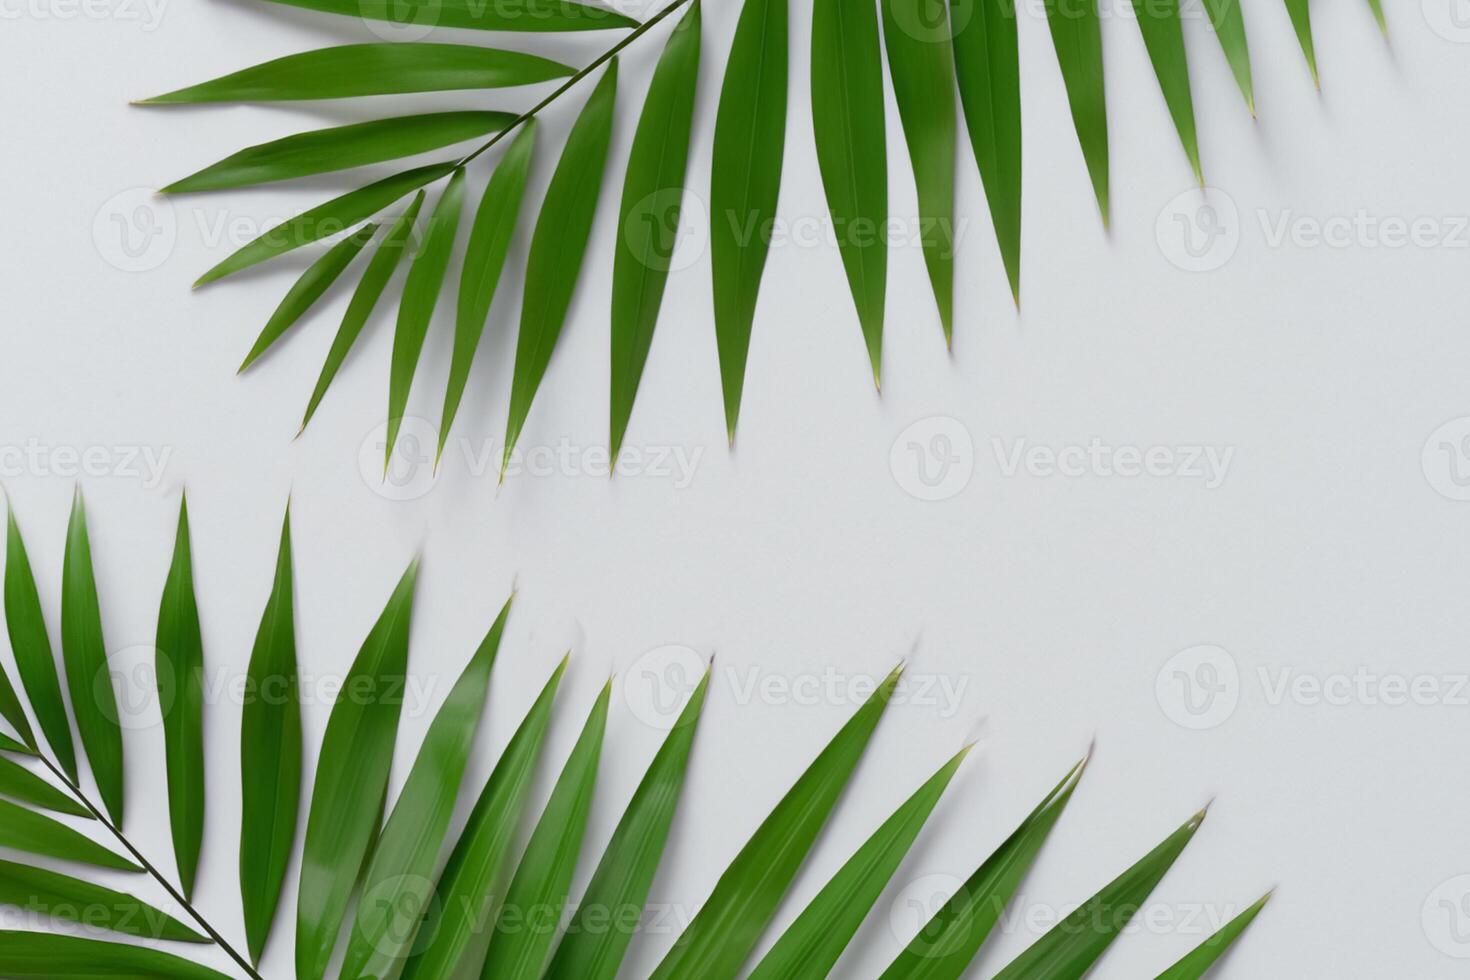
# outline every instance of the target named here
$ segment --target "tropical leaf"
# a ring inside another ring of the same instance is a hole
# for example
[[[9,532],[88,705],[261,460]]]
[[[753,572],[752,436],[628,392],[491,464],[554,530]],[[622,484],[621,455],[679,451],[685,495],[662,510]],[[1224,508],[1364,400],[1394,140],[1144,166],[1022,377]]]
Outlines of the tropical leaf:
[[[0,752],[4,752],[21,755],[27,757],[33,757],[37,754],[36,750],[18,741],[10,736],[0,732]]]
[[[7,905],[83,925],[142,938],[206,944],[208,939],[172,917],[130,895],[51,871],[9,861],[0,861],[0,904]]]
[[[1388,30],[1382,0],[1369,0],[1370,8],[1374,16],[1376,22],[1380,29],[1386,36]]]
[[[1249,926],[1271,898],[1269,892],[1159,976],[1156,980],[1200,980],[1230,948]]]
[[[1109,189],[1109,156],[1101,32],[1096,0],[1045,0],[1048,22],[1067,93],[1074,125],[1105,226],[1110,220]]]
[[[240,844],[239,877],[248,948],[252,959],[258,962],[272,924],[295,839],[302,777],[302,730],[296,657],[290,512],[288,507],[283,523],[274,578],[249,661],[241,728],[242,828]]]
[[[4,602],[7,631],[19,674],[32,710],[47,742],[71,781],[76,783],[78,772],[72,736],[52,650],[33,573],[13,509],[7,508],[8,523]],[[3,713],[29,747],[36,748],[35,738],[18,704]]]
[[[0,846],[31,854],[87,864],[115,870],[141,873],[143,869],[129,860],[97,844],[87,837],[50,817],[40,814],[0,798]]]
[[[814,0],[812,35],[812,116],[818,162],[841,258],[847,275],[872,368],[875,385],[881,388],[882,339],[886,288],[887,255],[886,226],[888,215],[886,150],[883,89],[877,13],[871,0]]]
[[[409,631],[418,566],[417,559],[406,569],[344,678],[339,699],[334,703],[322,740],[305,836],[297,909],[296,969],[299,980],[320,980],[331,958],[349,899],[380,825],[406,680]]]
[[[115,824],[122,826],[124,809],[123,744],[118,709],[107,657],[83,499],[79,489],[74,497],[68,529],[64,564],[61,615],[63,657],[78,732],[106,810]]]
[[[1197,179],[1203,183],[1187,60],[1180,14],[1179,0],[1133,0],[1134,9],[1144,41],[1175,126]]]
[[[883,38],[901,122],[908,147],[917,188],[922,248],[947,344],[952,344],[953,326],[954,230],[954,195],[956,145],[955,64],[944,0],[880,0],[883,22]]]
[[[739,415],[759,288],[771,242],[771,226],[776,217],[784,150],[788,88],[788,0],[744,0],[725,72],[715,124],[710,193],[710,240],[715,323],[727,433],[732,446]]]
[[[430,26],[448,28],[514,31],[559,32],[614,29],[637,26],[637,22],[605,7],[568,0],[458,0],[311,0],[273,0],[301,8],[352,17],[377,19],[415,27]]]
[[[282,57],[193,86],[143,100],[138,105],[316,100],[405,93],[498,88],[534,84],[574,74],[571,67],[535,55],[468,45],[419,42],[379,42],[323,48]]]
[[[531,242],[527,262],[522,311],[501,469],[502,479],[561,330],[577,281],[596,210],[611,131],[617,84],[617,60],[612,59],[573,126],[546,193]]]
[[[1310,12],[1310,0],[1284,0],[1295,32],[1315,84],[1320,88],[1320,82]]]
[[[7,931],[0,931],[0,974],[15,980],[42,978],[46,980],[74,980],[78,978],[102,978],[113,980],[231,980],[226,975],[164,952],[144,947],[50,933]]]
[[[1205,0],[1212,26],[1250,111],[1253,117],[1256,113],[1251,64],[1240,0]]]
[[[90,818],[92,814],[67,794],[20,764],[10,759],[0,757],[0,795],[34,806],[78,817]]]
[[[654,334],[679,227],[699,67],[701,42],[701,0],[693,0],[687,13],[673,31],[656,68],[633,139],[621,198],[619,230],[615,246],[611,308],[610,411],[610,458],[616,463]]]

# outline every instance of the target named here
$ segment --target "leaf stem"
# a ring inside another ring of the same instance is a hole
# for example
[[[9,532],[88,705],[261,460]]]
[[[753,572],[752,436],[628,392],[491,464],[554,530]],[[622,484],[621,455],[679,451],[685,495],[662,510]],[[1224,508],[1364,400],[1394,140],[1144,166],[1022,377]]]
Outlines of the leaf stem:
[[[38,751],[37,756],[52,774],[64,783],[94,818],[107,828],[145,871],[161,884],[178,905],[199,925],[211,940],[234,960],[251,980],[264,980],[260,973],[221,935],[141,852],[135,847],[111,821],[86,795],[45,753]]]
[[[640,37],[690,1],[688,0],[674,0],[652,17],[643,23],[585,67],[578,71],[538,103],[513,120],[483,144],[458,161],[456,167],[462,167],[492,147],[519,126],[533,117],[591,73],[610,60]]]

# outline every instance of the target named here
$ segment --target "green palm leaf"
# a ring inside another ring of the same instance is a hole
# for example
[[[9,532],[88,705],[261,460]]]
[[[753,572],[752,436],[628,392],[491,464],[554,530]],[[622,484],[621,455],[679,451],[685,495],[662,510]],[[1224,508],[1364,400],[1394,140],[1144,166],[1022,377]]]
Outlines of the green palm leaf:
[[[27,757],[33,757],[37,754],[35,750],[0,731],[0,752],[4,752],[21,755]]]
[[[573,126],[546,193],[531,242],[527,262],[520,327],[501,470],[502,478],[554,349],[572,299],[597,206],[610,136],[617,85],[617,60],[613,58]]]
[[[208,943],[208,939],[172,917],[130,895],[51,871],[9,861],[0,861],[0,903],[60,919],[135,937],[194,943]]]
[[[679,222],[690,141],[701,48],[701,3],[695,0],[672,33],[657,66],[634,136],[621,197],[619,231],[615,245],[611,307],[610,409],[610,458],[616,463],[652,341],[667,280]]]
[[[813,10],[812,71],[812,114],[817,156],[833,226],[862,329],[876,385],[881,389],[881,364],[888,245],[884,231],[888,214],[884,99],[877,13],[871,0],[816,0]]]
[[[0,757],[0,794],[20,802],[61,813],[91,819],[91,813],[64,792],[12,759]]]
[[[239,867],[242,906],[250,955],[258,963],[273,921],[295,839],[302,775],[302,729],[296,656],[289,506],[283,524],[271,593],[264,610],[247,669],[247,694],[243,702],[241,730],[242,824]]]
[[[1074,124],[1105,226],[1110,220],[1109,189],[1109,158],[1101,31],[1096,0],[1045,0],[1048,22],[1063,77]]]
[[[1229,65],[1251,113],[1256,115],[1251,64],[1240,0],[1206,0],[1206,5],[1214,31],[1226,55]]]
[[[331,958],[349,899],[381,822],[406,676],[410,623],[418,566],[416,559],[405,571],[343,681],[342,695],[333,706],[322,741],[306,830],[298,897],[296,948],[296,969],[299,980],[320,980]]]
[[[1199,946],[1159,976],[1156,980],[1198,980],[1206,974],[1244,932],[1271,898],[1270,892],[1228,923]]]
[[[127,859],[97,844],[85,836],[53,819],[0,798],[0,846],[35,855],[77,862],[115,870],[141,873],[143,869]]]
[[[45,622],[33,573],[13,509],[7,507],[8,529],[4,597],[5,616],[10,643],[28,700],[48,743],[71,781],[78,779],[77,761],[55,661]],[[31,748],[36,748],[35,738],[18,704],[8,707],[4,715]]]
[[[339,46],[297,53],[257,65],[196,85],[139,101],[140,105],[319,100],[390,94],[495,88],[528,85],[572,75],[573,68],[535,55],[468,45],[417,42],[405,43],[382,42]]]
[[[444,28],[510,31],[563,32],[635,27],[637,22],[605,7],[566,0],[498,0],[492,3],[481,0],[322,0],[273,0],[296,7],[357,18],[369,18],[418,27],[427,25]]]
[[[0,974],[13,979],[76,980],[81,977],[107,980],[231,980],[227,976],[209,968],[191,963],[171,954],[143,947],[50,933],[0,931]]]
[[[78,732],[102,800],[114,824],[122,826],[124,809],[123,744],[118,709],[107,657],[83,499],[79,488],[74,497],[67,533],[61,611],[63,658]]]
[[[1320,88],[1320,82],[1310,12],[1310,0],[1284,0],[1295,32],[1315,84]]]
[[[1134,9],[1147,50],[1175,126],[1197,179],[1203,184],[1189,74],[1178,0],[1133,0]]]

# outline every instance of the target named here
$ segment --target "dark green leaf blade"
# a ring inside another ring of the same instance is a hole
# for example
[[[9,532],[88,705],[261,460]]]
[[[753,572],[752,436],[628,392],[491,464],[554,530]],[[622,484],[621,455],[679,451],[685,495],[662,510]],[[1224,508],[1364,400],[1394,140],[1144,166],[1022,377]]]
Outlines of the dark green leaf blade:
[[[591,805],[605,731],[611,687],[610,679],[600,692],[523,853],[496,924],[481,974],[482,980],[539,980],[544,972],[567,899]]]
[[[439,980],[476,974],[484,959],[489,929],[502,894],[504,872],[550,718],[552,705],[567,661],[563,658],[511,739],[483,789],[444,868],[419,931],[421,949],[409,959],[402,980]]]
[[[916,182],[923,252],[947,344],[952,344],[952,321],[954,258],[954,196],[957,131],[954,58],[944,0],[881,0],[884,43],[898,108]]]
[[[421,42],[380,42],[337,46],[288,55],[199,84],[140,101],[145,105],[316,100],[405,93],[483,89],[528,85],[569,76],[575,71],[566,65],[530,54],[468,45]]]
[[[610,458],[616,462],[651,345],[670,267],[683,195],[701,48],[701,0],[695,0],[672,33],[656,68],[633,139],[621,198],[619,230],[615,245],[611,307],[610,408]]]
[[[531,118],[526,121],[493,173],[477,210],[468,241],[460,284],[453,353],[441,420],[436,460],[441,456],[457,413],[516,225],[534,151],[536,120]]]
[[[1087,973],[1127,925],[1186,847],[1203,821],[1206,812],[1200,811],[1130,868],[1084,903],[996,975],[995,980],[1072,980]]]
[[[447,146],[503,128],[516,118],[512,113],[493,111],[455,111],[394,117],[305,132],[246,148],[162,189],[162,193],[202,192],[251,186],[338,171],[406,157]]]
[[[749,980],[796,980],[828,976],[902,861],[969,751],[967,747],[950,759],[876,830],[813,899],[752,972]]]
[[[186,498],[182,498],[174,554],[161,601],[157,632],[155,669],[164,736],[171,833],[180,882],[186,899],[192,896],[204,826],[204,749],[203,740],[204,664],[203,643],[192,570],[192,555]]]
[[[436,164],[400,173],[339,196],[275,226],[233,253],[198,279],[195,286],[214,281],[316,241],[344,232],[415,190],[444,176],[454,169],[452,164]]]
[[[614,980],[644,906],[670,831],[674,813],[681,793],[696,729],[706,698],[710,674],[706,671],[649,767],[618,824],[589,883],[578,908],[546,972],[544,980]]]
[[[788,0],[744,0],[725,73],[716,118],[711,169],[710,212],[710,242],[714,303],[714,316],[728,437],[732,446],[740,410],[756,305],[776,215],[783,163],[788,93]]]
[[[167,953],[145,947],[50,933],[15,931],[0,931],[0,974],[15,980],[61,980],[65,978],[97,978],[109,980],[231,980],[227,975]]]
[[[1200,980],[1230,948],[1249,926],[1271,898],[1271,893],[1267,893],[1235,918],[1159,976],[1156,980]]]
[[[529,248],[525,275],[522,310],[501,470],[502,479],[563,325],[574,292],[597,207],[613,121],[619,61],[612,59],[574,124],[547,189]]]
[[[0,757],[0,795],[38,807],[78,817],[92,818],[90,812],[73,798],[38,775],[11,759]]]
[[[36,757],[36,751],[0,731],[0,751],[28,757]]]
[[[723,873],[710,896],[652,975],[652,980],[729,980],[735,976],[759,939],[851,777],[881,717],[900,676],[901,667],[892,672],[829,743],[767,817]]]
[[[888,247],[884,230],[888,218],[885,113],[877,14],[871,2],[846,3],[842,0],[815,0],[812,32],[812,115],[818,162],[834,230],[869,355],[875,383],[881,389],[882,344]]]
[[[357,340],[404,254],[426,193],[420,189],[410,205],[397,219],[382,242],[377,246],[353,295],[328,353],[304,414],[300,431],[304,431]]]
[[[343,681],[343,695],[333,706],[322,741],[306,830],[298,897],[296,967],[298,980],[320,980],[331,958],[349,899],[380,823],[402,704],[401,694],[406,676],[410,621],[418,567],[416,559],[405,571]]]
[[[1022,191],[1022,141],[1019,54],[1014,0],[951,0],[951,22],[955,25],[953,40],[956,75],[972,148],[984,184],[985,194],[1013,298],[1019,306]]]
[[[33,573],[13,509],[8,507],[7,553],[4,590],[4,610],[9,639],[21,680],[40,727],[63,769],[73,782],[77,781],[78,771],[72,735],[50,640],[48,634]],[[34,749],[36,742],[17,705],[4,715],[17,728],[17,732]],[[12,711],[19,713],[19,724],[11,715]]]
[[[123,743],[117,704],[107,657],[83,499],[79,488],[75,495],[68,527],[64,562],[61,613],[63,657],[78,732],[101,798],[113,822],[122,827],[124,808]]]
[[[32,912],[136,937],[195,943],[209,943],[208,939],[174,918],[128,894],[101,887],[80,879],[14,862],[0,860],[0,905],[9,905]]]
[[[1078,763],[1000,846],[941,907],[885,971],[879,980],[956,980],[965,975],[973,959],[1007,907],[1066,806],[1086,767],[1086,759]]]
[[[1109,185],[1109,157],[1101,30],[1096,0],[1045,0],[1048,22],[1068,97],[1072,117],[1105,226],[1110,222]]]
[[[0,798],[0,846],[35,855],[82,863],[115,870],[140,873],[144,870],[128,859],[109,850],[52,818],[32,811]]]
[[[1310,12],[1310,0],[1285,0],[1289,15],[1315,84],[1320,88],[1320,82]]]
[[[493,4],[482,0],[409,0],[403,3],[392,0],[273,0],[301,8],[359,18],[371,18],[416,27],[433,27],[503,31],[566,32],[637,27],[637,21],[604,7],[572,0],[497,0]]]
[[[263,613],[248,666],[241,732],[242,818],[239,871],[243,913],[251,958],[258,962],[274,918],[296,834],[302,776],[302,728],[295,638],[292,558],[289,506],[283,524],[271,592]]]
[[[385,473],[405,413],[413,379],[448,266],[463,207],[464,169],[455,171],[431,215],[423,242],[410,267],[402,295],[392,351],[385,450]]]
[[[1179,0],[1133,0],[1133,5],[1146,48],[1175,126],[1197,180],[1203,183],[1190,81],[1180,13]]]
[[[492,669],[511,604],[507,602],[432,722],[402,790],[385,825],[363,879],[361,894],[341,973],[344,978],[391,977],[412,948],[419,920],[432,892],[432,877],[458,796],[458,790],[483,711]]]
[[[372,238],[378,229],[376,224],[368,224],[336,244],[309,266],[292,286],[265,325],[250,351],[236,373],[243,373],[263,354],[319,300]]]
[[[1206,0],[1207,9],[1212,26],[1251,114],[1256,115],[1251,64],[1243,16],[1240,6],[1240,0]]]

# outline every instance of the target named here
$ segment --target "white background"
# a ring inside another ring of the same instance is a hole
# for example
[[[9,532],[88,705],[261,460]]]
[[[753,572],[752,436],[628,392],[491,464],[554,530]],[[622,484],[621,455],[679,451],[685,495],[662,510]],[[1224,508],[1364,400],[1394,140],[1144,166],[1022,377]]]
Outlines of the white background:
[[[725,448],[705,252],[672,278],[627,443],[698,459],[691,481],[650,471],[608,479],[585,454],[605,445],[612,215],[601,211],[572,313],[521,442],[577,450],[571,471],[496,478],[472,458],[499,451],[528,221],[520,231],[441,478],[407,501],[361,473],[385,408],[392,312],[381,309],[307,434],[291,440],[346,298],[343,290],[244,379],[233,371],[307,255],[192,293],[189,283],[230,249],[229,228],[257,229],[349,185],[340,178],[167,202],[144,193],[245,145],[315,126],[418,107],[528,106],[537,92],[499,92],[295,107],[131,108],[127,102],[314,45],[376,37],[363,25],[245,0],[181,2],[2,0],[4,234],[0,241],[6,328],[0,377],[4,486],[17,507],[54,630],[72,451],[100,450],[105,473],[85,476],[108,642],[142,705],[128,736],[129,831],[170,869],[160,732],[141,692],[180,491],[189,488],[208,663],[217,679],[241,672],[267,591],[282,507],[293,496],[301,671],[316,678],[344,671],[406,561],[425,556],[410,659],[430,694],[405,712],[395,788],[436,705],[515,582],[520,587],[468,785],[475,791],[542,680],[567,647],[575,651],[548,757],[561,758],[608,671],[621,672],[578,890],[662,734],[630,707],[654,649],[671,644],[718,656],[718,675],[653,901],[695,907],[751,830],[854,706],[840,679],[881,675],[906,655],[910,672],[963,690],[955,705],[920,696],[893,707],[776,925],[786,923],[869,831],[942,760],[977,733],[982,741],[839,972],[876,976],[917,923],[906,899],[928,900],[980,862],[1096,737],[1096,761],[976,974],[987,975],[1037,935],[1030,918],[1083,899],[1213,797],[1211,818],[1156,894],[1155,920],[1114,945],[1098,977],[1151,977],[1203,938],[1209,924],[1278,885],[1278,896],[1219,977],[1458,977],[1470,952],[1465,814],[1466,573],[1470,504],[1457,500],[1466,426],[1430,436],[1470,412],[1470,235],[1462,226],[1470,208],[1470,34],[1453,31],[1449,0],[1393,3],[1385,45],[1363,0],[1314,4],[1323,89],[1315,92],[1279,0],[1246,2],[1260,120],[1251,120],[1207,26],[1187,24],[1206,177],[1237,210],[1213,272],[1185,271],[1175,214],[1197,218],[1190,175],[1131,20],[1106,21],[1114,228],[1099,223],[1043,20],[1022,17],[1026,200],[1022,313],[1012,309],[969,148],[961,153],[956,343],[947,356],[917,248],[892,250],[884,392],[876,396],[835,248],[776,248],[761,295],[737,451]],[[208,708],[210,803],[199,903],[233,940],[243,939],[236,905],[238,706],[223,697]],[[1083,447],[1210,447],[1233,455],[1218,487],[1192,475],[1061,474],[1003,461],[1018,446]],[[810,222],[824,214],[807,104],[809,4],[796,3],[783,217]],[[707,189],[712,118],[737,5],[708,4],[690,187]],[[626,53],[605,205],[615,199],[635,118],[665,27]],[[1362,671],[1435,688],[1434,703],[1389,705],[1371,680],[1336,701],[1276,690],[1282,678],[1332,682]],[[452,324],[441,305],[410,406],[437,417]],[[889,108],[891,196],[895,214],[913,215],[913,189],[895,110]],[[1191,715],[1181,697],[1203,656],[1228,685],[1212,712]],[[746,696],[746,682],[835,676],[837,696]],[[585,35],[504,41],[584,63],[611,40]],[[289,976],[294,895],[287,893],[263,971]],[[581,92],[547,113],[533,201]],[[1427,218],[1435,242],[1385,247],[1381,222]],[[625,975],[645,975],[673,938],[667,933],[635,941]],[[1345,248],[1311,243],[1311,222],[1353,221]],[[117,219],[164,232],[126,260]],[[168,456],[160,479],[140,478],[125,456],[137,447]],[[314,752],[328,708],[307,705],[308,752]],[[919,476],[955,465],[938,501]]]

